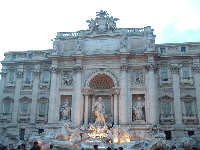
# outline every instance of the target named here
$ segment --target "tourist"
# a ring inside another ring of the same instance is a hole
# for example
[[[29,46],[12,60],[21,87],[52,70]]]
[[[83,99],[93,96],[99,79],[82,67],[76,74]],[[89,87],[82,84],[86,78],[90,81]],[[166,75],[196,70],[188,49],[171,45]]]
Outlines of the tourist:
[[[112,150],[109,146],[107,149],[108,150]]]
[[[94,145],[94,150],[98,150],[98,145]]]
[[[13,144],[9,144],[8,149],[11,150],[15,150],[14,147],[14,145]]]
[[[117,149],[122,150],[123,150],[123,147],[120,147]]]
[[[20,147],[21,150],[27,150],[25,148],[25,144],[21,144]]]
[[[50,150],[53,150],[53,144],[50,144]]]
[[[39,146],[37,141],[35,141],[32,148],[29,150],[40,150],[41,149],[40,146]]]

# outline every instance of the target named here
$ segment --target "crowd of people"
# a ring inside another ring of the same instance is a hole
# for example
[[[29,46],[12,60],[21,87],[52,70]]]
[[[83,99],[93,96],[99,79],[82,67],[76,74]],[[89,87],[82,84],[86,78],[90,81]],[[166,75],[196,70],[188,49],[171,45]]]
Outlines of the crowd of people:
[[[0,145],[0,150],[26,150],[26,145],[25,144],[21,144],[16,147],[15,148],[13,144],[11,144],[7,145],[9,146],[5,146],[1,144]],[[33,144],[33,146],[29,149],[32,150],[41,150],[41,147],[39,146],[37,141],[36,140]],[[94,145],[93,148],[93,150],[99,150],[98,145]],[[52,144],[51,144],[48,149],[49,150],[53,150],[54,148]],[[124,150],[122,149],[124,148],[120,147],[117,149],[113,149],[116,150]],[[114,150],[110,147],[109,147],[105,150]],[[83,147],[81,150],[85,150]]]

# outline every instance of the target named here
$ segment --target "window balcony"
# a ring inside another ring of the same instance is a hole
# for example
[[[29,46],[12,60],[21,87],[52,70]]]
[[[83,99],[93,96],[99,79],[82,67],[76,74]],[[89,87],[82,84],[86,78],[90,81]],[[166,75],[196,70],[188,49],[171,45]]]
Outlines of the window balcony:
[[[18,118],[19,122],[28,122],[30,119],[30,114],[19,114]]]
[[[191,84],[192,86],[193,82],[193,77],[182,77],[181,79],[181,83],[184,84]]]
[[[36,120],[36,122],[47,122],[48,120],[48,115],[46,114],[44,115],[37,115]]]
[[[9,88],[14,87],[15,87],[15,82],[14,81],[11,81],[7,82],[6,88],[7,87],[11,87]]]
[[[0,121],[11,121],[12,119],[12,113],[0,113]]]
[[[182,114],[183,123],[186,124],[197,124],[198,123],[198,119],[197,114]]]
[[[48,82],[40,82],[39,87],[40,85],[40,89],[48,89],[50,87],[50,83]]]
[[[174,124],[175,122],[175,115],[173,114],[160,114],[160,123],[163,124]]]

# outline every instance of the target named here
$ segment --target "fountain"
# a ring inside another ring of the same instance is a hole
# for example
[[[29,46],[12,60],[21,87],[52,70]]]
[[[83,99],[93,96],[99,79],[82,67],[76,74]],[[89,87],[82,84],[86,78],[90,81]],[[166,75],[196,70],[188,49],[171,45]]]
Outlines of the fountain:
[[[73,150],[82,148],[89,149],[93,149],[93,145],[98,145],[100,149],[106,149],[108,146],[114,148],[122,147],[125,149],[137,149],[135,150],[146,149],[165,148],[169,148],[175,145],[178,147],[187,147],[195,142],[190,138],[184,138],[180,140],[176,141],[169,141],[165,140],[165,135],[162,131],[161,133],[158,128],[153,129],[149,131],[149,136],[144,139],[137,140],[130,136],[130,128],[126,126],[115,125],[109,129],[105,121],[104,114],[105,112],[101,97],[100,97],[93,106],[92,110],[93,109],[96,119],[94,123],[89,125],[89,129],[85,126],[75,127],[73,125],[70,121],[66,121],[60,129],[55,131],[51,128],[45,130],[46,132],[38,136],[33,136],[29,138],[29,144],[36,140],[38,141],[43,150],[46,150],[49,145],[53,144],[56,149],[69,149]]]

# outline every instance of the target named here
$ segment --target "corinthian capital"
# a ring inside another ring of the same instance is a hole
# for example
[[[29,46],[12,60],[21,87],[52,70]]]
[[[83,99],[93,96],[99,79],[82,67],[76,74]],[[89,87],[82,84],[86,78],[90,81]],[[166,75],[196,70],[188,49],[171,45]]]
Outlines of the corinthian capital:
[[[16,73],[16,77],[19,78],[23,78],[23,72],[21,71],[17,71]]]
[[[193,64],[192,67],[192,71],[198,73],[200,73],[200,64]]]
[[[78,65],[73,67],[74,72],[81,72],[82,70],[82,66]]]
[[[177,64],[171,64],[170,67],[170,71],[174,74],[178,74],[180,70],[180,66]]]
[[[128,69],[128,65],[124,64],[120,66],[120,69],[123,71],[127,71]]]
[[[159,68],[158,67],[157,65],[152,63],[149,63],[145,65],[145,69],[148,71],[155,71]]]

